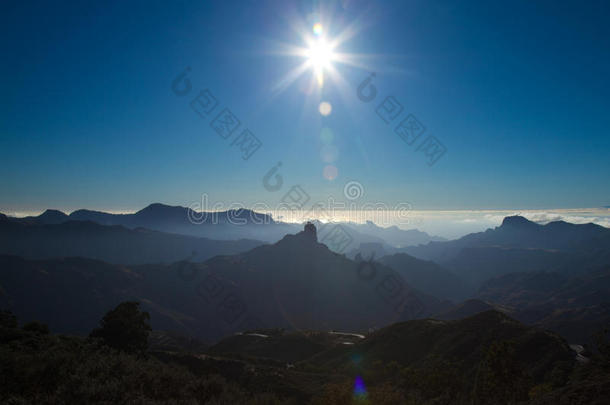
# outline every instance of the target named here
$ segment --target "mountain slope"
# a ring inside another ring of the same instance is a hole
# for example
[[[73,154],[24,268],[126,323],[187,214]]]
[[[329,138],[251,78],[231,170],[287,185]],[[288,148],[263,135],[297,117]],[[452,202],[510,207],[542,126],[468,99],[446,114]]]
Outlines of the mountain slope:
[[[295,235],[288,235],[274,245],[262,246],[240,255],[213,258],[205,263],[210,273],[224,280],[226,284],[234,286],[241,296],[248,297],[247,307],[257,314],[264,314],[265,319],[276,320],[270,326],[288,326],[297,329],[328,329],[365,330],[370,327],[385,324],[401,319],[409,319],[432,313],[443,306],[438,300],[414,289],[389,268],[380,265],[373,269],[334,253],[318,241],[314,225],[307,225],[305,231]]]
[[[388,266],[398,272],[411,285],[417,289],[441,299],[460,300],[466,297],[470,290],[463,280],[454,273],[431,261],[424,261],[403,253],[382,257],[377,261]]]
[[[440,314],[434,316],[435,319],[444,320],[457,320],[473,316],[479,313],[484,312],[496,309],[488,303],[481,300],[475,299],[470,299],[456,305],[452,308],[444,313]]]
[[[70,221],[59,224],[44,225],[33,223],[26,223],[0,219],[0,254],[18,255],[26,258],[39,259],[74,256],[92,258],[112,263],[133,264],[172,262],[189,258],[193,260],[202,261],[218,254],[232,254],[250,249],[263,243],[254,240],[222,241],[165,233],[143,229],[128,229],[121,226],[106,226],[91,222]]]
[[[197,212],[185,207],[154,203],[132,214],[115,214],[84,209],[76,210],[69,215],[57,210],[47,210],[41,215],[22,218],[11,218],[12,221],[41,225],[58,224],[72,220],[93,222],[103,225],[119,225],[132,229],[141,228],[193,236],[206,237],[219,240],[254,239],[275,243],[287,234],[298,232],[302,225],[275,221],[270,215],[256,212],[248,209],[236,209],[224,211]],[[351,237],[350,250],[362,243],[383,243],[392,248],[425,243],[435,240],[444,240],[415,229],[403,230],[395,226],[384,228],[369,221],[364,224],[344,222],[339,223]],[[326,227],[320,238],[324,239],[324,233],[333,227]],[[315,225],[321,228],[322,223],[314,219]]]
[[[485,282],[477,294],[481,299],[512,308],[513,313],[516,318],[525,322],[538,325],[561,334],[572,343],[589,343],[594,333],[610,323],[610,266],[572,276],[551,272],[512,273]]]
[[[572,224],[561,221],[553,222],[543,225],[537,224],[519,216],[505,217],[501,226],[481,232],[467,235],[455,241],[437,242],[432,242],[426,245],[404,248],[405,252],[419,258],[431,260],[438,262],[446,262],[454,258],[465,248],[488,247],[498,247],[528,249],[537,249],[558,250],[571,252],[586,251],[590,252],[599,249],[607,250],[610,239],[610,229],[594,224]]]
[[[25,322],[38,320],[49,325],[53,331],[83,334],[88,333],[108,310],[122,302],[133,297],[132,293],[140,280],[140,275],[126,267],[109,264],[91,259],[73,258],[38,261],[27,260],[14,256],[0,256],[0,304],[2,308],[9,309]]]
[[[540,271],[557,271],[567,273],[583,272],[610,263],[610,229],[594,224],[572,224],[561,221],[540,225],[518,216],[505,218],[501,226],[481,232],[467,235],[455,241],[435,242],[423,245],[404,248],[403,251],[415,257],[425,260],[431,260],[443,265],[465,279],[470,284],[477,287],[487,279],[513,272]]]
[[[257,239],[274,242],[286,234],[299,229],[294,225],[275,222],[270,215],[259,213],[246,209],[239,209],[223,211],[196,212],[186,207],[176,206],[170,206],[158,203],[154,203],[132,214],[115,214],[83,209],[77,210],[68,215],[56,210],[48,210],[39,216],[22,218],[9,218],[15,222],[43,225],[58,224],[68,221],[88,221],[103,225],[110,225],[121,226],[131,229],[144,228],[157,231],[223,240],[252,239]]]
[[[367,221],[363,224],[354,223],[350,222],[345,224],[345,226],[356,231],[375,237],[380,238],[390,245],[398,248],[408,246],[413,246],[427,243],[433,241],[443,241],[446,239],[436,236],[431,236],[425,232],[414,229],[404,230],[397,227],[398,226],[380,227],[371,221]]]
[[[6,256],[0,268],[0,282],[6,302],[19,315],[28,319],[37,318],[49,322],[50,326],[59,331],[53,314],[61,313],[63,317],[83,319],[91,316],[87,308],[100,308],[96,301],[108,296],[112,302],[102,301],[106,310],[119,299],[130,299],[142,302],[144,308],[155,314],[152,327],[162,330],[173,330],[185,335],[196,336],[209,341],[240,331],[267,326],[300,329],[328,330],[333,329],[359,331],[401,320],[416,318],[442,311],[445,307],[439,300],[413,289],[389,268],[379,264],[374,271],[331,251],[317,240],[314,225],[309,225],[306,232],[287,236],[274,245],[264,245],[238,255],[218,256],[199,264],[181,262],[170,265],[117,266],[86,259],[61,259],[32,261]],[[69,222],[59,225],[48,225],[44,227],[80,226],[87,223]],[[100,282],[97,278],[100,274],[112,281]],[[36,302],[36,312],[29,305],[29,301]],[[49,292],[38,297],[39,289]],[[56,300],[61,300],[63,306],[58,308]],[[99,319],[100,313],[91,319]]]
[[[574,356],[565,341],[557,335],[525,325],[497,311],[487,311],[464,319],[453,321],[441,321],[429,319],[415,320],[393,324],[378,331],[334,360],[327,359],[328,364],[349,364],[353,355],[358,354],[361,358],[360,367],[364,369],[375,367],[375,363],[387,364],[396,361],[400,366],[421,367],[436,361],[455,361],[461,372],[469,381],[474,381],[477,367],[483,358],[486,350],[492,342],[505,341],[513,342],[517,359],[534,379],[540,381],[559,362],[573,362]]]

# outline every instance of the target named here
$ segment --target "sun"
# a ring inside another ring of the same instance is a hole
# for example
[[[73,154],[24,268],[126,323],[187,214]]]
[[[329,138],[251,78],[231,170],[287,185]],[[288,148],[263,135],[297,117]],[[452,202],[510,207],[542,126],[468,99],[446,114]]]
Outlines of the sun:
[[[359,30],[358,24],[354,22],[340,31],[330,29],[318,21],[311,25],[301,23],[297,20],[294,24],[295,30],[304,42],[302,46],[279,43],[277,54],[300,58],[303,61],[277,80],[272,89],[274,94],[278,94],[286,89],[307,71],[312,72],[312,81],[308,91],[311,92],[314,87],[323,88],[326,76],[334,83],[347,93],[348,85],[342,77],[335,65],[347,65],[360,69],[375,70],[361,62],[366,55],[351,54],[339,50],[344,43],[356,35]]]
[[[334,59],[334,55],[332,47],[327,43],[325,39],[321,38],[310,43],[306,55],[311,66],[315,69],[319,69],[328,68],[330,64]]]
[[[324,79],[324,70],[332,68],[332,63],[335,59],[335,55],[333,51],[333,46],[323,38],[318,38],[310,41],[304,55],[307,59],[307,63],[313,70],[319,85],[322,86]]]

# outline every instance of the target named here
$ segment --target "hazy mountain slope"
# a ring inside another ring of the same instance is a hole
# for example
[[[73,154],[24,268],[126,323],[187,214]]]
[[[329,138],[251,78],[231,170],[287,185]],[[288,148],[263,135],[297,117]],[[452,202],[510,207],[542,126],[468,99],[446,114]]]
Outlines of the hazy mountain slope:
[[[593,224],[571,224],[560,221],[542,225],[531,222],[523,217],[505,217],[501,226],[483,232],[471,234],[454,241],[440,242],[432,242],[427,245],[403,248],[407,253],[421,259],[434,261],[451,270],[476,288],[487,279],[514,272],[543,271],[557,271],[565,273],[575,273],[584,272],[605,264],[610,264],[610,229]]]
[[[531,249],[546,249],[573,252],[607,250],[610,236],[610,229],[594,224],[572,224],[561,221],[549,223],[545,225],[537,224],[519,216],[505,217],[501,226],[478,233],[469,234],[457,240],[442,242],[432,242],[426,245],[409,247],[405,248],[405,252],[419,258],[442,262],[446,262],[454,258],[465,248],[488,247],[497,247]]]
[[[131,229],[142,228],[159,231],[222,240],[253,239],[275,242],[288,233],[298,231],[299,226],[274,221],[271,216],[244,209],[200,213],[192,211],[187,207],[175,206],[154,203],[132,214],[114,214],[83,209],[75,211],[68,215],[56,210],[48,210],[39,216],[22,218],[11,218],[12,221],[35,224],[58,224],[70,220],[94,222],[103,225],[120,225]]]
[[[432,241],[444,241],[444,238],[436,236],[432,236],[425,232],[414,229],[405,230],[401,229],[396,226],[382,227],[377,225],[371,221],[366,221],[366,223],[360,224],[351,222],[343,224],[347,227],[356,231],[379,238],[394,247],[401,247],[425,244]]]
[[[610,323],[610,266],[574,276],[549,272],[513,273],[487,281],[477,295],[482,299],[512,308],[515,317],[530,324],[536,324],[561,334],[574,343],[589,343],[593,334]]]
[[[172,262],[189,258],[202,261],[218,254],[231,254],[245,251],[263,243],[252,240],[220,241],[140,229],[131,230],[120,226],[104,226],[92,222],[72,221],[51,225],[31,224],[0,219],[0,254],[9,254],[35,259],[76,256],[97,259],[112,263],[133,264]]]
[[[478,288],[482,282],[494,277],[513,272],[552,271],[572,271],[576,269],[585,270],[584,266],[588,266],[586,259],[580,259],[580,255],[557,250],[501,247],[468,247],[461,250],[453,259],[446,261],[444,265],[460,276],[469,284]]]
[[[115,214],[83,209],[77,210],[68,215],[58,210],[47,210],[41,215],[22,218],[10,218],[14,221],[32,224],[59,224],[70,220],[89,221],[104,225],[120,225],[131,229],[140,228],[222,240],[255,239],[274,243],[287,234],[298,232],[303,225],[275,221],[271,216],[246,209],[241,209],[213,212],[195,212],[186,207],[165,205],[158,203],[154,203],[132,214]],[[364,224],[348,222],[335,223],[327,227],[317,221],[313,221],[320,230],[321,239],[335,224],[340,224],[352,240],[348,247],[350,251],[362,243],[381,243],[393,247],[398,247],[424,243],[434,240],[443,240],[443,238],[431,236],[416,229],[402,230],[395,226],[385,228],[376,225],[370,221]]]
[[[383,264],[388,266],[396,271],[411,285],[417,289],[441,299],[460,300],[465,298],[471,290],[461,278],[452,272],[431,261],[424,261],[405,254],[396,254],[389,256],[382,257],[377,260]]]
[[[288,233],[295,233],[300,227],[296,225],[274,221],[270,215],[263,214],[246,209],[241,209],[213,212],[200,213],[192,211],[188,207],[170,206],[154,203],[133,214],[116,215],[85,210],[79,210],[70,214],[70,218],[91,220],[99,223],[117,225],[122,225],[129,228],[135,228],[139,227],[166,232],[223,240],[254,239],[269,242],[275,242]]]
[[[0,302],[2,308],[9,309],[25,322],[38,320],[49,325],[53,331],[82,334],[89,332],[107,311],[127,299],[134,298],[133,293],[141,279],[140,275],[128,268],[89,259],[73,258],[38,261],[27,260],[14,256],[0,256]]]

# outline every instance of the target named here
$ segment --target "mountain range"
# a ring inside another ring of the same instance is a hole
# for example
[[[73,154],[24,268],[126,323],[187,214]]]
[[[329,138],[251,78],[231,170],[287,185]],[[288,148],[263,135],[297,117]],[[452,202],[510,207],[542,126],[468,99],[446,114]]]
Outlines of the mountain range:
[[[330,250],[326,238],[330,226],[317,222],[306,226],[304,231],[282,234],[299,225],[274,222],[272,218],[245,210],[219,212],[216,219],[190,223],[187,208],[154,204],[134,214],[111,214],[81,210],[68,215],[50,209],[38,217],[15,218],[0,216],[0,252],[3,256],[0,271],[3,303],[27,319],[42,319],[60,331],[82,333],[92,326],[85,319],[97,319],[103,310],[125,299],[139,300],[154,315],[156,329],[171,330],[210,341],[250,327],[272,326],[300,330],[323,330],[338,329],[362,331],[404,320],[432,316],[450,320],[495,308],[524,322],[558,331],[572,341],[584,342],[609,318],[606,280],[610,261],[610,229],[591,224],[581,225],[558,222],[540,225],[521,217],[507,217],[499,227],[451,241],[434,241],[416,246],[395,247],[382,240],[385,231],[399,238],[411,232],[370,224],[341,224],[357,240],[368,240],[346,255]],[[262,240],[219,240],[168,231],[208,232],[212,235],[257,232],[268,227],[280,239],[268,245]],[[52,314],[82,307],[91,311],[71,319],[84,319],[70,327]],[[23,303],[35,299],[38,290],[48,292],[43,304],[32,308]],[[70,305],[57,311],[52,292]],[[246,221],[241,225],[234,224],[236,218]]]
[[[0,254],[15,255],[31,259],[46,259],[62,257],[80,257],[96,259],[119,264],[170,263],[187,259],[195,261],[202,261],[218,254],[232,254],[248,250],[263,243],[255,240],[228,240],[222,241],[199,237],[161,232],[142,228],[131,229],[118,225],[107,226],[88,221],[71,221],[49,224],[45,224],[40,221],[16,221],[0,218]]]
[[[538,224],[519,216],[513,216],[504,218],[501,226],[481,232],[470,234],[456,240],[441,242],[431,242],[425,245],[405,247],[402,251],[417,258],[434,261],[458,274],[476,290],[482,282],[490,278],[513,272],[530,271],[558,271],[568,273],[584,272],[610,263],[610,229],[594,224],[573,224],[561,221],[552,222],[545,225]]]
[[[47,225],[63,223],[69,221],[88,221],[103,225],[119,225],[130,229],[143,228],[164,232],[222,240],[253,239],[271,243],[276,242],[287,234],[298,232],[304,224],[287,223],[275,220],[269,215],[246,209],[241,209],[213,212],[194,211],[186,207],[165,205],[158,203],[154,203],[132,214],[115,214],[83,209],[76,210],[68,215],[60,211],[51,209],[47,210],[40,215],[21,218],[7,218],[13,221],[31,224]],[[350,250],[362,243],[381,243],[389,248],[415,245],[443,239],[415,229],[403,230],[395,226],[381,227],[369,221],[364,224],[348,222],[339,222],[351,237]],[[324,224],[318,221],[313,221],[321,231]]]
[[[138,266],[110,264],[90,259],[74,258],[39,260],[28,260],[14,256],[1,256],[0,281],[3,303],[19,316],[26,319],[39,319],[61,332],[84,333],[105,309],[123,300],[136,300],[142,302],[145,308],[155,315],[153,324],[157,329],[172,330],[210,340],[248,328],[269,325],[299,329],[321,329],[342,328],[352,330],[364,330],[397,321],[430,315],[446,308],[448,304],[413,288],[391,269],[380,264],[373,270],[332,251],[317,241],[316,228],[310,224],[305,230],[295,235],[288,235],[274,245],[262,245],[240,254],[216,256],[202,263],[178,262],[171,265],[151,264]],[[89,223],[69,222],[58,225],[34,225],[10,224],[21,227],[63,227]]]

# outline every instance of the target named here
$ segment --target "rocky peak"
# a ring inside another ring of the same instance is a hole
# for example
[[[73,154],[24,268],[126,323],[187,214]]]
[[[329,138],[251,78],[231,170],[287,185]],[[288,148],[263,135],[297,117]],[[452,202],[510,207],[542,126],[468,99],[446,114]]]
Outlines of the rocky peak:
[[[307,222],[304,227],[303,235],[308,238],[316,242],[317,242],[317,230],[314,224],[310,222]]]
[[[537,224],[521,216],[517,215],[513,216],[509,216],[505,217],[502,223],[502,227],[529,227],[536,226]]]

